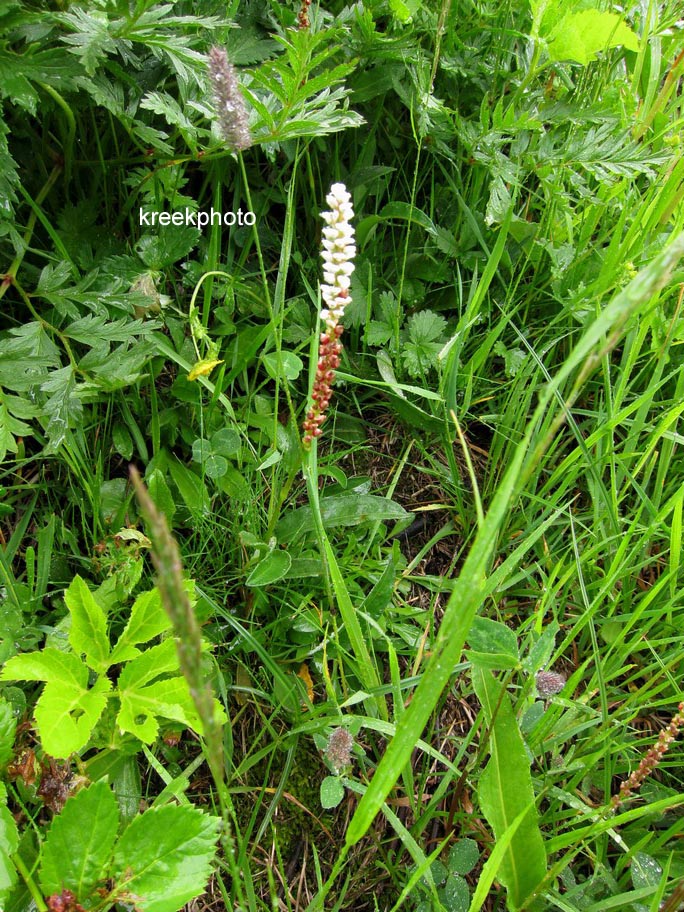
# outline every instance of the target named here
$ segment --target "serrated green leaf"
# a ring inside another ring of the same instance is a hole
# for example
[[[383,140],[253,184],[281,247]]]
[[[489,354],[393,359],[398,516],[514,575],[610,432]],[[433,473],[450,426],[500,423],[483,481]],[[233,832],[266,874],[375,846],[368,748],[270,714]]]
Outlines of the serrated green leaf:
[[[156,739],[159,728],[158,718],[168,719],[182,724],[202,735],[203,727],[192,700],[187,683],[184,678],[178,676],[161,680],[133,689],[128,689],[120,693],[121,708],[117,718],[117,724],[122,732],[129,732],[147,743],[151,743]]]
[[[329,809],[337,807],[344,798],[345,791],[344,786],[339,777],[333,776],[327,776],[322,781],[320,787],[320,800],[322,808]]]
[[[508,694],[501,692],[502,684],[495,679],[489,671],[473,668],[473,684],[490,729],[490,759],[480,778],[478,786],[478,800],[497,840],[501,838],[521,813],[527,812],[513,836],[503,857],[497,876],[507,889],[509,906],[513,909],[520,909],[522,903],[538,886],[547,872],[546,852],[539,826],[529,761]]]
[[[215,854],[219,820],[189,806],[168,805],[160,808],[152,808],[132,821],[120,838],[115,848],[113,871],[117,884],[117,894],[123,902],[127,896],[136,897],[135,906],[143,912],[175,912],[203,891],[211,873],[211,864]]]
[[[148,649],[126,664],[119,677],[118,684],[120,691],[130,688],[141,687],[160,676],[178,671],[178,660],[175,642],[171,636],[161,643]]]
[[[555,28],[547,48],[550,60],[558,62],[570,59],[586,66],[599,52],[621,45],[632,51],[639,51],[639,42],[637,36],[618,14],[596,9],[586,9],[575,12],[571,12],[563,17]]]
[[[407,333],[408,337],[404,345],[402,356],[405,366],[410,375],[416,377],[423,375],[436,365],[439,353],[443,346],[444,340],[440,339],[446,326],[446,320],[441,316],[430,311],[421,311],[409,318]]]
[[[46,837],[41,853],[40,882],[45,895],[60,893],[65,889],[73,891],[80,902],[89,901],[97,885],[106,879],[119,824],[119,812],[116,799],[106,781],[100,781],[89,786],[68,799],[61,813],[54,818]]]
[[[179,664],[174,640],[169,638],[160,644],[147,650],[126,665],[119,676],[118,685],[121,706],[116,723],[122,731],[130,732],[148,744],[154,741],[159,730],[158,717],[179,722],[199,733],[203,734],[203,727],[184,678],[180,676],[167,677],[174,672],[178,672]],[[221,725],[226,719],[225,713],[218,702],[214,700],[214,713]]]
[[[271,552],[264,557],[250,573],[246,581],[246,585],[252,587],[261,587],[270,585],[282,578],[287,574],[290,569],[292,561],[290,554],[286,551],[278,549]]]
[[[48,681],[36,705],[34,714],[42,746],[47,753],[57,758],[65,758],[85,747],[107,703],[107,694],[111,688],[111,682],[103,676],[89,690],[84,688],[71,689],[57,682]]]
[[[35,707],[35,720],[44,751],[57,758],[65,758],[84,747],[105,706],[111,682],[103,677],[98,679],[90,690],[87,686],[89,674],[88,668],[76,655],[49,648],[42,651],[15,656],[8,660],[0,674],[2,680],[46,681],[46,685]]]
[[[125,662],[134,659],[141,654],[137,646],[145,643],[171,628],[171,622],[162,604],[159,591],[155,588],[138,596],[131,609],[131,613],[127,624],[111,654],[110,664]]]
[[[147,267],[152,270],[159,271],[172,265],[187,255],[197,244],[201,235],[200,229],[187,225],[179,226],[159,227],[157,235],[145,234],[136,245],[136,251]]]
[[[5,699],[0,698],[0,770],[12,759],[15,734],[16,730],[16,718],[11,706]]]
[[[7,899],[17,880],[17,873],[11,857],[16,853],[19,843],[19,836],[16,822],[6,805],[7,799],[6,786],[0,781],[0,908],[4,908]]]
[[[95,672],[102,673],[109,667],[110,642],[107,633],[107,621],[103,610],[96,600],[83,579],[77,575],[65,592],[64,599],[71,616],[71,625],[69,633],[69,640],[76,655],[85,655],[86,662]]]
[[[83,412],[83,405],[76,393],[77,386],[73,366],[69,366],[50,372],[49,379],[42,383],[41,390],[50,394],[44,405],[44,411],[48,421],[46,428],[48,443],[44,452],[48,454],[55,453],[66,437],[68,430],[76,426],[80,422]]]

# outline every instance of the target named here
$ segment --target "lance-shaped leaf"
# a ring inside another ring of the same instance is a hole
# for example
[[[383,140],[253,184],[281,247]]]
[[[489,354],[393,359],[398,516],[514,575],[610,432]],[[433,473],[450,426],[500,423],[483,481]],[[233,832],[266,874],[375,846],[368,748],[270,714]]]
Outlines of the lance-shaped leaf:
[[[489,671],[475,667],[473,671],[473,684],[490,729],[489,745],[491,757],[478,783],[478,797],[483,811],[494,832],[496,839],[500,840],[519,815],[527,809],[527,813],[513,835],[501,862],[497,876],[507,889],[509,909],[520,909],[524,900],[537,888],[547,872],[546,853],[538,823],[529,760],[508,695],[502,692],[502,686]]]
[[[77,575],[65,592],[65,602],[71,614],[71,626],[69,634],[69,642],[77,655],[85,654],[85,661],[95,672],[102,673],[109,667],[110,642],[107,633],[107,623],[105,614],[82,578]]]

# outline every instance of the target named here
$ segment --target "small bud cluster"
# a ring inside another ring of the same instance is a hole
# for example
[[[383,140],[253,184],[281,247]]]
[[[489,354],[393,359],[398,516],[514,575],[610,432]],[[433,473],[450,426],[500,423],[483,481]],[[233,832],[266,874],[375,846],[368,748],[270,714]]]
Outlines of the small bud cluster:
[[[304,30],[310,28],[309,12],[309,8],[311,4],[311,0],[301,0],[300,10],[297,17],[299,30]]]
[[[323,229],[322,251],[324,282],[321,286],[321,293],[325,306],[321,311],[321,318],[326,326],[320,337],[318,360],[312,395],[312,403],[303,425],[303,444],[308,447],[313,439],[321,435],[321,429],[332,394],[332,389],[343,346],[340,338],[344,330],[339,322],[347,305],[351,302],[350,288],[356,250],[354,243],[354,230],[350,222],[354,215],[350,195],[343,184],[337,183],[332,186],[326,200],[331,209],[321,214],[327,226]]]
[[[324,756],[337,774],[351,763],[352,751],[354,743],[353,737],[346,728],[338,728],[333,731],[330,736],[327,743]]]
[[[565,677],[561,674],[549,671],[540,671],[536,677],[536,685],[537,691],[540,696],[547,697],[560,693],[564,688],[566,681]]]
[[[637,769],[622,783],[618,794],[613,796],[611,800],[612,807],[616,807],[623,801],[630,797],[634,791],[638,790],[646,779],[654,770],[660,762],[679,732],[684,726],[684,701],[678,705],[678,711],[673,717],[667,727],[662,730],[655,745],[651,747],[640,763]]]
[[[212,47],[208,55],[208,65],[210,80],[212,85],[217,113],[217,121],[222,138],[235,151],[241,151],[248,148],[252,143],[248,123],[249,117],[244,100],[240,92],[234,68],[228,59],[226,51],[219,47]]]

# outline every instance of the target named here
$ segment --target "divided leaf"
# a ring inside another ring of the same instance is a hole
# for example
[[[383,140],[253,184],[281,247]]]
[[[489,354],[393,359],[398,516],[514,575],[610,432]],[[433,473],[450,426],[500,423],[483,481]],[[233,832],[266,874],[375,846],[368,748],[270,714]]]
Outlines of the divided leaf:
[[[179,671],[175,642],[171,637],[146,651],[125,666],[118,680],[118,687],[121,706],[116,723],[122,731],[131,733],[146,743],[154,742],[159,728],[158,717],[179,722],[202,734],[203,728],[185,679],[177,674],[172,677],[161,677]],[[219,723],[225,722],[226,717],[218,702],[214,700],[214,711]]]
[[[639,51],[639,42],[637,36],[619,14],[595,9],[587,9],[567,14],[561,19],[553,33],[548,45],[548,52],[552,61],[572,60],[586,66],[599,52],[618,46],[622,46],[631,51]]]
[[[44,750],[53,757],[64,758],[84,747],[105,706],[111,683],[106,677],[99,678],[92,688],[88,690],[88,669],[78,656],[48,647],[40,652],[24,654],[10,658],[0,674],[0,680],[46,681],[46,685],[35,707],[35,720]]]
[[[101,780],[69,798],[60,814],[54,818],[42,849],[40,875],[40,882],[45,895],[60,893],[66,889],[73,891],[80,902],[87,901],[98,883],[106,879],[119,824],[119,811],[117,801],[107,782]]]
[[[162,605],[161,599],[158,589],[154,588],[138,596],[132,607],[129,620],[110,656],[110,664],[125,662],[134,659],[141,654],[137,646],[145,643],[171,628],[170,620]]]
[[[211,873],[211,863],[215,854],[219,820],[192,807],[165,806],[160,808],[152,808],[132,821],[119,840],[115,850],[113,874],[119,886],[117,891],[120,901],[135,897],[135,907],[143,912],[175,912],[203,891]]]
[[[71,626],[69,634],[69,640],[74,651],[79,656],[83,654],[89,667],[101,674],[109,667],[110,644],[107,632],[107,621],[104,611],[95,599],[84,580],[77,575],[66,591],[64,598],[71,615]]]

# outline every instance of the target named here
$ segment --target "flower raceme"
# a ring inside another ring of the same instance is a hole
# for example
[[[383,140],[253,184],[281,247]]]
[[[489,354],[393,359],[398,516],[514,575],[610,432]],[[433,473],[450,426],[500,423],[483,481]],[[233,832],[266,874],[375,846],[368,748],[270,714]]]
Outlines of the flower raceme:
[[[219,47],[211,47],[208,56],[208,68],[215,101],[219,131],[222,137],[232,150],[237,152],[247,149],[252,143],[248,124],[249,118],[246,106],[239,89],[235,71],[224,49]]]
[[[331,209],[320,214],[324,222],[321,256],[323,261],[323,282],[321,286],[321,295],[324,306],[320,315],[325,327],[320,336],[317,367],[312,394],[312,403],[303,425],[303,444],[308,447],[314,438],[320,436],[321,430],[332,395],[332,389],[343,346],[341,339],[343,328],[340,321],[346,307],[351,301],[350,288],[356,250],[354,240],[354,230],[350,222],[354,215],[351,197],[344,184],[337,183],[332,186],[326,200]]]

